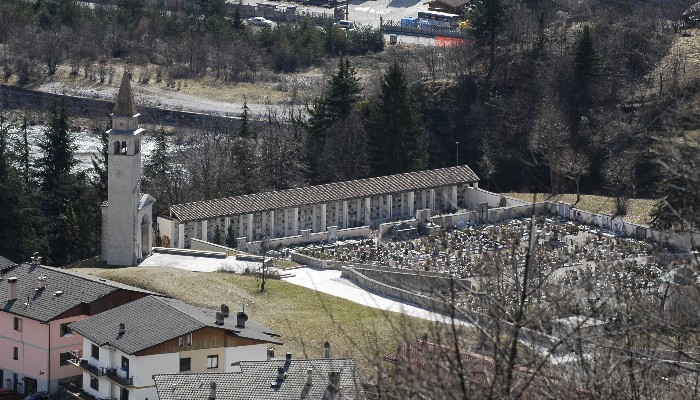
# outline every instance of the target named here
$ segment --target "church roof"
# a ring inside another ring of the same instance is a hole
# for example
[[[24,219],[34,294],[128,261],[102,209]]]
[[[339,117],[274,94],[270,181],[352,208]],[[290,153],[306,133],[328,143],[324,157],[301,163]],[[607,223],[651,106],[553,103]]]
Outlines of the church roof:
[[[188,203],[171,206],[172,215],[180,221],[190,221],[263,211],[295,207],[312,204],[345,200],[434,188],[444,186],[478,182],[479,178],[467,165],[461,166],[421,171],[313,186],[296,188],[285,190]]]
[[[130,83],[129,75],[126,69],[125,69],[117,96],[113,113],[117,116],[122,116],[131,117],[137,114],[136,108]]]

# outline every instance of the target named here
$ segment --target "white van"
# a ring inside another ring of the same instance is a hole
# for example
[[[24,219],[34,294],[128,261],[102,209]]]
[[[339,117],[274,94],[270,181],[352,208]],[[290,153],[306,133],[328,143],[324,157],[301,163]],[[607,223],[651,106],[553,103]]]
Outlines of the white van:
[[[348,20],[341,20],[337,22],[337,26],[341,27],[339,28],[349,29],[353,29],[355,28],[354,23],[354,21]]]

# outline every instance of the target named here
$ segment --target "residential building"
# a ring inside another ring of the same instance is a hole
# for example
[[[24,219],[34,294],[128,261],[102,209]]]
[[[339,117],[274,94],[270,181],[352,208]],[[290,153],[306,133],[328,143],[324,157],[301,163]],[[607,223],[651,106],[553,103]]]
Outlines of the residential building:
[[[80,370],[68,363],[69,352],[82,347],[83,339],[67,327],[71,323],[153,293],[138,288],[65,270],[39,265],[40,259],[36,258],[30,263],[2,269],[0,283],[0,386],[28,394],[33,392],[44,391],[53,392],[59,389],[60,385],[81,374]]]
[[[204,309],[176,300],[153,296],[149,296],[71,325],[72,329],[84,337],[82,351],[70,361],[83,370],[83,390],[75,396],[86,400],[96,399],[145,400],[158,398],[152,375],[197,372],[229,372],[242,360],[267,360],[267,347],[271,344],[281,344],[278,335],[251,319],[242,311],[230,317],[227,305],[222,305],[220,311]]]
[[[341,399],[350,400],[366,399],[366,395],[356,370],[355,362],[351,359],[332,359],[292,360],[289,352],[285,360],[243,361],[234,372],[224,373],[162,374],[154,376],[160,400],[180,400],[203,399],[230,400],[286,400],[290,399],[325,400]]]
[[[231,227],[237,238],[246,238],[248,242],[259,240],[265,235],[272,239],[300,235],[302,230],[309,230],[314,233],[327,231],[332,226],[343,229],[367,226],[374,228],[384,222],[414,218],[417,210],[446,211],[455,210],[466,204],[465,197],[478,187],[478,177],[467,165],[415,172],[284,190],[181,204],[171,206],[167,215],[159,216],[157,220],[158,228],[163,243],[169,243],[169,247],[182,248],[189,247],[191,238],[207,241],[213,239],[217,225],[225,233]]]

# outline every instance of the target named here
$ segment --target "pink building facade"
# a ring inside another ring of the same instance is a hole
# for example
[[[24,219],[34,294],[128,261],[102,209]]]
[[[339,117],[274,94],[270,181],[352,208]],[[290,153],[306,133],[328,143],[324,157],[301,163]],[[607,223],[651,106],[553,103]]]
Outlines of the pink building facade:
[[[3,275],[0,279],[0,386],[26,394],[45,391],[53,393],[70,381],[80,382],[81,370],[69,363],[70,353],[83,348],[83,337],[70,331],[69,324],[138,299],[152,293],[137,288],[68,271],[34,264],[23,264],[2,271]]]

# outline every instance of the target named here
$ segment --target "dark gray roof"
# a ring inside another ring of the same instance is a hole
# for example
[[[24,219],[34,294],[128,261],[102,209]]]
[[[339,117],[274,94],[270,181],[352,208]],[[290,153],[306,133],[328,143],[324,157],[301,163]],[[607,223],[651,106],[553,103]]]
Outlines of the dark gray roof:
[[[131,117],[137,114],[136,108],[131,88],[129,74],[125,68],[119,90],[115,102],[115,106],[113,112],[115,116],[122,116]]]
[[[0,280],[0,305],[3,311],[43,322],[47,322],[59,317],[64,313],[84,303],[89,304],[107,295],[120,289],[148,294],[154,293],[135,287],[75,272],[44,266],[28,264],[22,264],[8,271]],[[8,301],[9,287],[7,279],[12,277],[17,277],[17,300]],[[46,277],[46,288],[38,290],[38,277]],[[60,290],[60,295],[55,294]]]
[[[470,3],[470,0],[432,0],[432,2],[445,4],[451,7],[456,8],[463,6]]]
[[[173,205],[170,209],[174,217],[181,221],[200,220],[224,216],[295,207],[323,202],[329,202],[409,191],[433,188],[443,186],[478,182],[478,177],[467,165],[455,167],[445,168],[415,172],[305,187],[226,198]]]
[[[8,259],[1,256],[0,257],[0,270],[11,267],[16,265],[18,264]]]
[[[128,354],[133,354],[154,346],[206,327],[212,327],[226,330],[240,337],[259,340],[270,343],[281,344],[279,340],[274,337],[279,336],[254,321],[248,320],[243,328],[236,327],[236,313],[231,313],[231,317],[225,318],[224,325],[216,325],[216,311],[196,307],[178,300],[152,296],[148,296],[136,301],[128,303],[75,323],[71,324],[71,328],[76,332],[99,346],[110,345]],[[124,335],[119,335],[119,323],[125,323],[125,331]]]
[[[244,361],[240,363],[241,372],[221,373],[172,374],[154,375],[159,398],[163,400],[206,400],[210,396],[210,382],[216,382],[216,400],[277,400],[300,399],[328,399],[329,372],[340,372],[340,390],[336,397],[338,399],[366,399],[365,394],[356,371],[355,362],[351,359],[318,359],[316,360],[296,360]],[[285,379],[278,384],[277,374],[279,366],[285,369]],[[312,385],[307,385],[307,368],[312,368]]]

